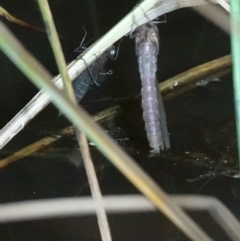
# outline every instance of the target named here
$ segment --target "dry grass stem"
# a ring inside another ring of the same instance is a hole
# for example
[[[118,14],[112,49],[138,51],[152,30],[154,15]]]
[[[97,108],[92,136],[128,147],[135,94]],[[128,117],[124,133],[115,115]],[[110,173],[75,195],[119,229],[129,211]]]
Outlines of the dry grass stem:
[[[210,76],[218,75],[219,73],[222,74],[226,72],[228,72],[231,67],[232,63],[231,59],[231,55],[227,55],[225,56],[206,63],[200,65],[186,71],[167,80],[159,84],[159,87],[163,96],[165,96],[165,98],[170,98],[167,96],[171,96],[172,92],[174,95],[175,89],[176,91],[180,91],[183,89],[182,93],[197,87],[196,81],[207,79]]]
[[[73,135],[75,131],[74,127],[72,126],[68,126],[68,127],[61,129],[56,135],[52,136],[48,136],[41,139],[19,150],[15,152],[11,155],[1,160],[0,161],[0,169],[4,168],[10,164],[19,160],[23,158],[31,155],[36,152],[41,151],[48,147],[64,136],[69,135]],[[120,106],[116,105],[98,113],[93,116],[93,120],[97,122],[103,122],[115,116],[120,114]]]
[[[80,133],[76,127],[76,134],[81,151],[85,168],[87,173],[88,180],[93,198],[96,204],[96,212],[98,220],[99,227],[102,239],[102,241],[110,241],[112,240],[109,226],[107,216],[102,203],[102,195],[99,186],[95,170],[92,162],[88,145],[87,139],[84,133]],[[76,106],[77,103],[69,76],[68,75],[66,64],[57,33],[48,2],[47,0],[38,0],[38,1],[44,21],[46,25],[46,29],[48,29],[48,34],[49,38],[54,54],[61,77],[62,77],[64,88],[68,96],[73,102]]]
[[[17,18],[10,14],[7,10],[0,6],[0,16],[1,16],[7,20],[18,25],[23,26],[21,27],[25,27],[41,32],[46,33],[45,29],[43,28],[34,26],[28,23]],[[60,35],[61,38],[64,36]]]
[[[104,208],[103,202],[103,198],[101,193],[94,166],[91,157],[90,153],[87,139],[85,135],[84,134],[80,134],[79,144],[81,149],[82,156],[88,179],[90,188],[93,198],[99,226],[101,235],[103,241],[111,241],[112,239],[109,225],[105,209]]]
[[[218,5],[210,4],[212,5],[204,6],[194,6],[193,9],[218,27],[227,33],[230,34],[230,21],[229,12],[228,12],[219,6]]]
[[[0,223],[4,223],[21,221],[45,219],[57,217],[80,216],[95,215],[95,204],[91,197],[82,197],[80,198],[61,198],[44,200],[36,201],[38,200],[10,203],[0,205]],[[170,195],[172,200],[186,210],[201,211],[208,211],[209,213],[228,235],[232,240],[236,241],[240,240],[240,226],[239,222],[236,218],[224,204],[214,197],[197,195]],[[115,213],[152,212],[156,210],[156,207],[142,195],[122,195],[104,196],[103,203],[105,210],[109,213]]]

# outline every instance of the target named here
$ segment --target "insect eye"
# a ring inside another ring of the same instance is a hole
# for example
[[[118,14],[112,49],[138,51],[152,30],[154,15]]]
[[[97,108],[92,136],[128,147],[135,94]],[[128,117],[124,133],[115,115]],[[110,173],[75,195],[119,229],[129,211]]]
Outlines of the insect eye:
[[[110,49],[108,54],[110,59],[115,59],[116,57],[117,51],[115,46],[112,46]]]
[[[110,54],[111,56],[115,56],[116,52],[116,49],[114,47],[112,50],[111,48]]]

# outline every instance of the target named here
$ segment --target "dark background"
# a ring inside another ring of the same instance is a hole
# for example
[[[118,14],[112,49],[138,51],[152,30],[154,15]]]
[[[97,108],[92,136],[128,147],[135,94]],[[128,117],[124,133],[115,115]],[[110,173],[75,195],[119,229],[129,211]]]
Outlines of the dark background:
[[[177,194],[204,194],[216,196],[222,201],[239,217],[239,180],[221,175],[213,176],[193,182],[186,181],[213,171],[223,172],[236,163],[236,146],[233,97],[231,74],[205,87],[200,87],[165,103],[172,148],[171,151],[162,153],[160,157],[149,157],[148,148],[139,100],[123,106],[124,112],[118,117],[103,126],[163,188],[167,192]],[[15,163],[0,171],[0,199],[2,203],[22,200],[73,196],[90,195],[84,168],[73,164],[79,156],[75,136],[65,137],[48,150]],[[230,41],[229,36],[190,9],[182,9],[168,14],[166,24],[158,24],[160,35],[160,48],[158,68],[158,80],[163,81],[190,68],[230,53]],[[62,35],[61,42],[67,62],[77,57],[73,50],[78,47],[84,35],[83,25],[88,33],[86,41],[92,42],[105,33],[132,9],[138,3],[134,1],[109,1],[50,0],[50,5],[58,32]],[[107,63],[114,75],[107,77],[105,82],[99,87],[93,86],[81,103],[89,113],[94,113],[112,105],[115,98],[125,97],[140,92],[140,82],[133,40],[124,36],[117,61]],[[95,217],[75,218],[58,219],[2,225],[0,229],[0,240],[100,240],[97,224]],[[186,238],[159,213],[128,215],[110,215],[110,224],[114,240],[186,240]],[[1,52],[0,54],[0,129],[4,126],[14,115],[24,107],[38,91],[14,66]],[[63,116],[59,117],[54,106],[50,105],[39,115],[0,152],[2,157],[47,135],[51,135],[61,128],[70,124]],[[46,34],[16,25],[2,19],[31,53],[55,76],[58,72]],[[103,194],[139,193],[119,172],[92,147],[92,153]],[[37,3],[31,0],[19,1],[2,1],[0,5],[14,16],[36,26],[43,26]],[[210,233],[218,235],[217,240],[228,240],[206,214],[191,214],[207,227]],[[120,143],[118,139],[129,139]]]

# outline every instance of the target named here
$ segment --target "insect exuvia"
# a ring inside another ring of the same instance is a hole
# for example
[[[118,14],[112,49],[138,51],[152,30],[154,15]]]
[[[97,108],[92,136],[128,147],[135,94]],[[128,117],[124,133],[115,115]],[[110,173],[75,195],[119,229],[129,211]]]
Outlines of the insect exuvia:
[[[154,153],[158,153],[162,150],[170,148],[170,144],[165,112],[162,99],[160,92],[158,88],[158,82],[156,77],[157,65],[157,58],[159,50],[159,42],[158,29],[156,25],[151,21],[139,27],[134,31],[133,36],[135,40],[136,53],[138,57],[139,69],[142,84],[141,95],[142,93],[142,98],[143,118],[145,122],[145,128],[150,147],[153,148]]]

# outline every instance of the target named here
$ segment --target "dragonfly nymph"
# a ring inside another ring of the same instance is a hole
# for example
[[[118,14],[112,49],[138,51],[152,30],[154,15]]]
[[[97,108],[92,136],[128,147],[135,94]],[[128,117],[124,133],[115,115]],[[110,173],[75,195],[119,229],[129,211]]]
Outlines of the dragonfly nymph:
[[[158,88],[158,83],[156,75],[157,67],[157,59],[159,51],[159,42],[158,29],[156,25],[151,21],[137,28],[132,35],[135,39],[136,54],[138,55],[139,70],[141,78],[142,88],[141,90],[142,98],[143,118],[145,122],[145,128],[150,147],[153,149],[153,152],[158,153],[162,150],[170,148],[170,144],[165,111],[162,99],[161,94]]]

